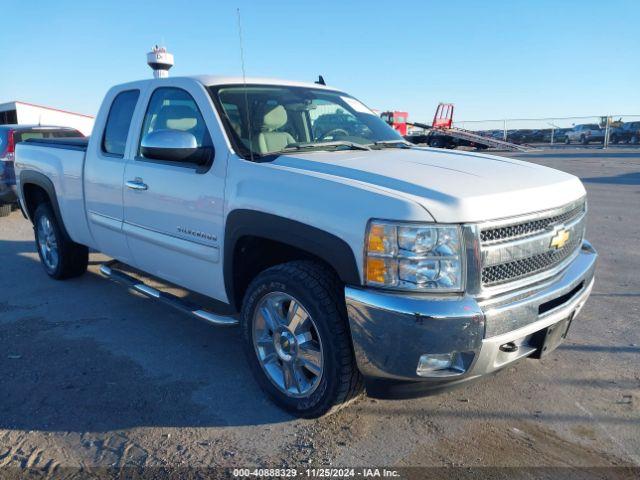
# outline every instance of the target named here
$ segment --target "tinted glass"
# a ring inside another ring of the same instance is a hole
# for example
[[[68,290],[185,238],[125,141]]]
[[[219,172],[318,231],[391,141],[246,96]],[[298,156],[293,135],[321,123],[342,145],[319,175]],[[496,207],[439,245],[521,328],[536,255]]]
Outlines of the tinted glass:
[[[14,139],[15,143],[27,140],[33,138],[37,139],[56,138],[69,138],[84,137],[79,131],[72,129],[62,129],[58,130],[48,129],[36,129],[27,130],[14,132]]]
[[[107,153],[123,156],[125,150],[126,142],[132,117],[139,95],[139,90],[132,90],[119,93],[112,103],[105,128],[102,145],[103,151]]]

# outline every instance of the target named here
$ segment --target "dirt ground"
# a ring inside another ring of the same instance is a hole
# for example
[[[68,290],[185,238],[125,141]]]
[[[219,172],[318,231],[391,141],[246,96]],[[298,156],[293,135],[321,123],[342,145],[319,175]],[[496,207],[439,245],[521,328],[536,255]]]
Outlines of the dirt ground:
[[[80,467],[294,467],[301,469],[311,466],[396,467],[466,467],[446,472],[457,478],[491,473],[498,475],[501,470],[478,470],[470,467],[568,467],[565,477],[575,472],[578,478],[631,475],[630,471],[601,469],[574,471],[574,467],[640,466],[640,154],[626,150],[567,150],[513,155],[580,175],[589,192],[588,237],[601,255],[592,297],[572,327],[567,342],[545,360],[526,360],[478,383],[443,394],[414,400],[386,401],[363,398],[334,416],[317,420],[296,420],[272,405],[253,382],[243,356],[237,330],[217,329],[177,313],[102,278],[97,270],[104,257],[94,253],[87,275],[67,282],[54,282],[45,275],[35,253],[32,228],[18,211],[0,221],[0,476],[27,471],[71,475]],[[531,470],[535,478],[557,470]]]

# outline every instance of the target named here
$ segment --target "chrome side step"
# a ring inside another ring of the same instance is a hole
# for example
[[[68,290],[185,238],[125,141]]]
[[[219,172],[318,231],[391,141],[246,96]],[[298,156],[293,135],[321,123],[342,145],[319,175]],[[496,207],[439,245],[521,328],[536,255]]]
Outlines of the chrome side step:
[[[118,262],[112,261],[100,266],[100,273],[106,277],[118,283],[122,284],[131,290],[138,292],[150,298],[156,299],[173,308],[217,326],[233,326],[238,325],[239,321],[233,317],[220,315],[207,311],[194,304],[169,293],[158,290],[123,272],[112,267],[113,264]]]

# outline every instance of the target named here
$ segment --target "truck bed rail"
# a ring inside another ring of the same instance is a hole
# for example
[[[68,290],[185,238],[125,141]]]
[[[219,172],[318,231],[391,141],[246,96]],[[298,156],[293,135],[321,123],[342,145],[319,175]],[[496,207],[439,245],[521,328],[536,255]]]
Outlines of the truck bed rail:
[[[53,148],[71,149],[76,150],[86,151],[88,145],[89,137],[71,137],[67,138],[61,138],[41,139],[33,138],[25,140],[26,143]]]

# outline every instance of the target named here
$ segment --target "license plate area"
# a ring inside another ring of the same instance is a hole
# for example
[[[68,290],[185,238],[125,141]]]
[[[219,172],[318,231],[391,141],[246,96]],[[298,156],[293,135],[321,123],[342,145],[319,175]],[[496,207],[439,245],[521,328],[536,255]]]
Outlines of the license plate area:
[[[563,342],[566,337],[574,316],[572,313],[568,318],[561,320],[550,326],[535,333],[532,337],[530,342],[531,346],[536,348],[535,352],[531,355],[531,358],[542,358],[552,352]]]

